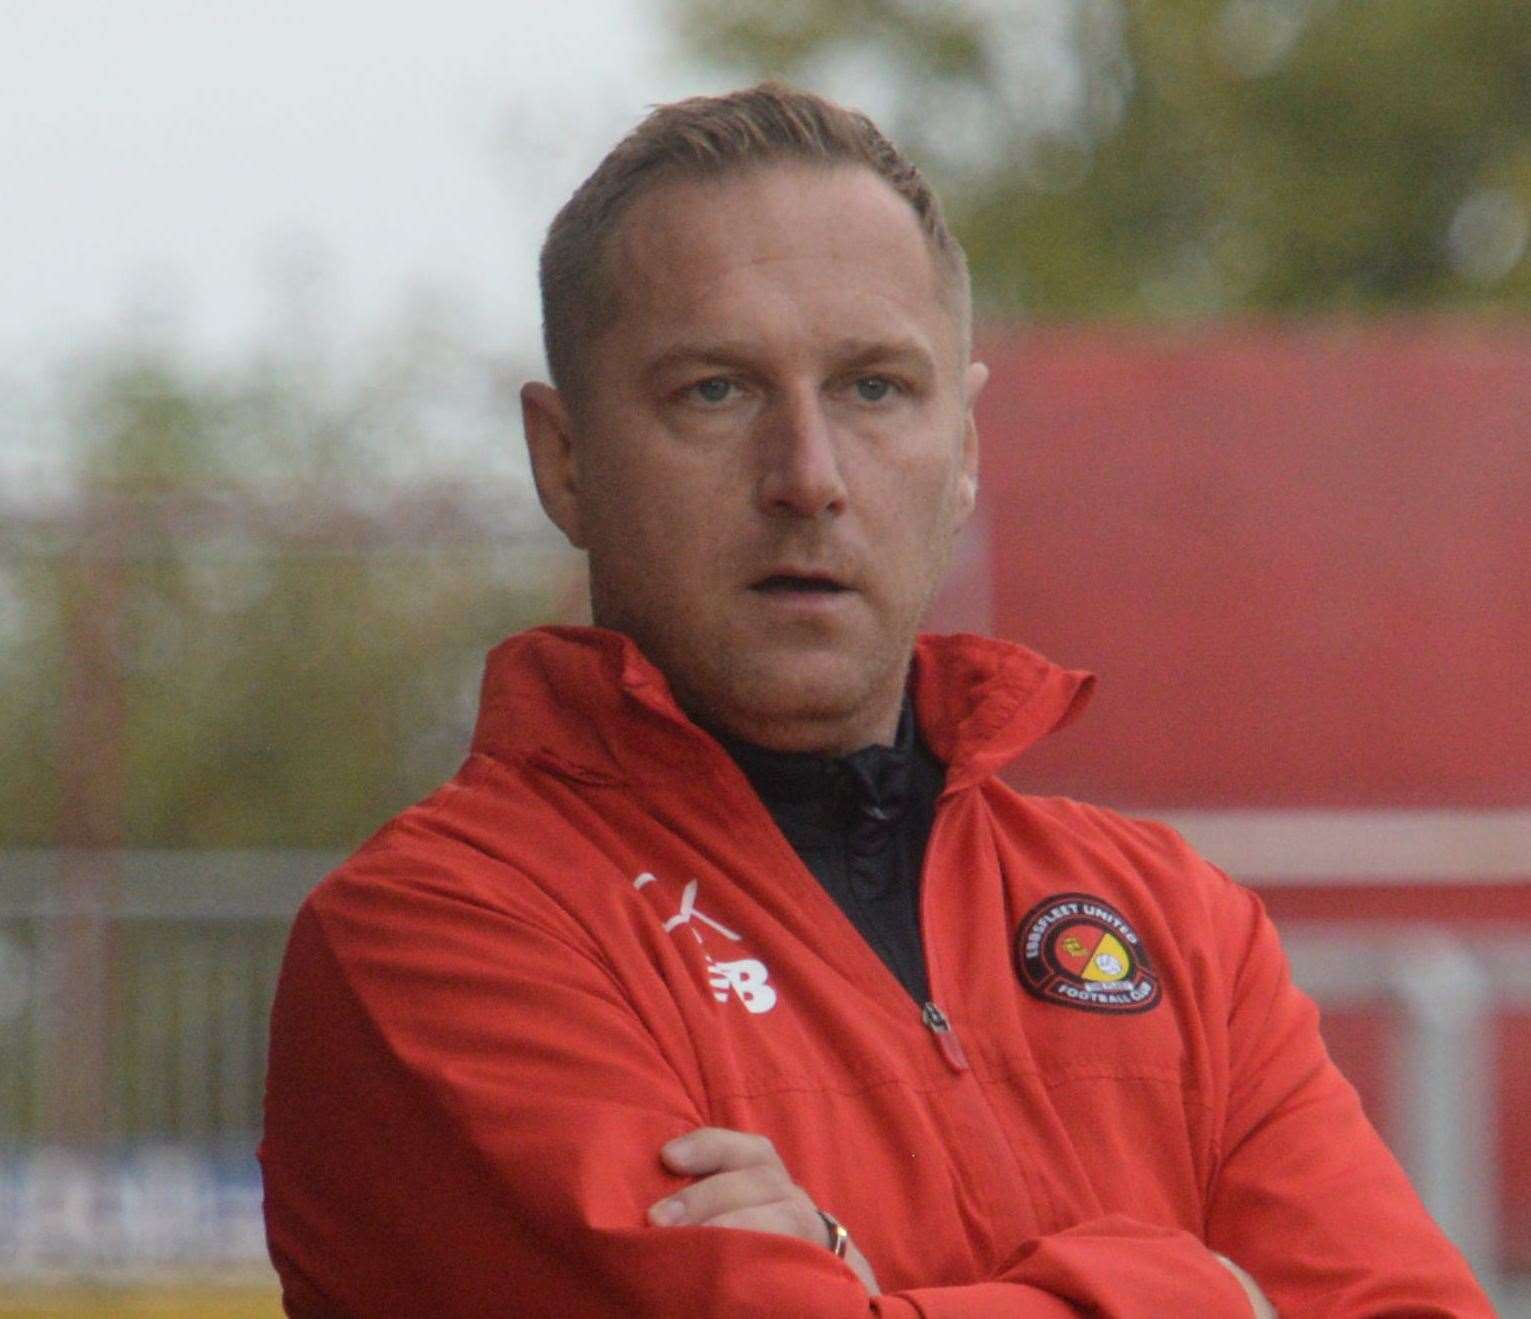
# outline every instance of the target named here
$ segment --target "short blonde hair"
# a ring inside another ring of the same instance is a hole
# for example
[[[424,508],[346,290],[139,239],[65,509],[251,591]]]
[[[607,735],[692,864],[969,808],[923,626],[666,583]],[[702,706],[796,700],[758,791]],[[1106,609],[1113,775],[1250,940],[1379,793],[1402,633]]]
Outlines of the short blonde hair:
[[[969,336],[970,292],[965,254],[947,226],[938,200],[918,170],[866,115],[776,81],[720,96],[698,97],[658,106],[609,153],[555,216],[542,249],[540,267],[544,343],[553,384],[572,398],[584,387],[583,362],[590,341],[615,319],[619,309],[617,288],[608,268],[607,254],[624,214],[638,197],[665,183],[721,177],[781,163],[868,167],[911,206],[927,239],[966,345]]]

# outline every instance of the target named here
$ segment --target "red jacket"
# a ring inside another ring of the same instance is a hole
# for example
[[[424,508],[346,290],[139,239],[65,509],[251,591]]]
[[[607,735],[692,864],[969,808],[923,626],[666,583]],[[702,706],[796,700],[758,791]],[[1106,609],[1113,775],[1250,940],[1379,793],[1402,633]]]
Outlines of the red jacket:
[[[293,929],[274,1010],[263,1159],[270,1244],[292,1316],[821,1316],[1248,1316],[1242,1291],[1209,1251],[1237,1259],[1287,1315],[1491,1315],[1462,1259],[1437,1231],[1322,1049],[1313,1005],[1295,989],[1259,901],[1192,854],[1172,831],[1070,801],[1019,796],[992,775],[1080,706],[1088,681],[1015,646],[971,637],[921,638],[912,687],[923,737],[949,768],[925,862],[922,919],[935,1011],[922,1012],[801,863],[726,752],[681,714],[661,676],[624,637],[593,629],[545,629],[512,638],[492,653],[471,757],[450,784],[390,823],[309,897]],[[713,1227],[650,1228],[646,1207],[683,1183],[660,1167],[659,1146],[699,1124],[765,1133],[797,1182],[849,1227],[886,1291],[874,1299],[829,1251],[799,1239]]]

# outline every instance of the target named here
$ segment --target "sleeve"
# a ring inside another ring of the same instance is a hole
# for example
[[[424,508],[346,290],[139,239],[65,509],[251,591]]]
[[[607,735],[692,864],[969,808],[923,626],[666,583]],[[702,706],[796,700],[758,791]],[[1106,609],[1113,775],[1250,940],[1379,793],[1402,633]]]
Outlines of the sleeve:
[[[1207,1222],[1207,1242],[1250,1272],[1280,1313],[1308,1316],[1409,1316],[1414,1319],[1494,1315],[1492,1307],[1462,1258],[1428,1215],[1405,1175],[1364,1114],[1354,1090],[1331,1062],[1320,1037],[1317,1008],[1293,985],[1280,942],[1257,897],[1223,878],[1229,909],[1222,946],[1229,949],[1228,1104]]]
[[[652,1228],[646,1207],[680,1184],[657,1159],[661,1143],[707,1120],[698,1081],[668,1055],[593,947],[581,945],[575,923],[527,921],[438,886],[344,879],[328,882],[300,913],[290,938],[273,1012],[262,1159],[268,1239],[289,1315],[312,1319],[427,1312],[438,1319],[541,1314],[593,1319],[678,1315],[926,1316],[930,1319],[1050,1319],[1195,1313],[1206,1319],[1246,1319],[1249,1309],[1236,1282],[1191,1235],[1114,1219],[1086,1225],[1032,1243],[996,1280],[870,1296],[850,1269],[817,1245],[781,1236],[717,1228]]]

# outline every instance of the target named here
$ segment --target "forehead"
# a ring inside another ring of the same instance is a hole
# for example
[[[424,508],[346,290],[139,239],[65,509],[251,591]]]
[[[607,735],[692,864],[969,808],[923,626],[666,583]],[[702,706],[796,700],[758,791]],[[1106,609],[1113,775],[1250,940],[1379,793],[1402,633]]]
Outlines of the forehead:
[[[614,238],[608,272],[616,302],[612,329],[651,337],[669,332],[747,331],[786,321],[806,330],[827,319],[915,322],[934,339],[943,338],[953,319],[947,290],[930,244],[911,206],[887,184],[863,166],[770,165],[722,178],[662,183],[633,203]]]

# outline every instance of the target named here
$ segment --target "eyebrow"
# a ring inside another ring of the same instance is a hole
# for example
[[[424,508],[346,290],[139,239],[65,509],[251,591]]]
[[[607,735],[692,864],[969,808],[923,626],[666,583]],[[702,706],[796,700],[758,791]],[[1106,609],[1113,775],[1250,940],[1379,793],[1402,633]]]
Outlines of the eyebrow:
[[[759,343],[746,340],[718,340],[676,344],[662,351],[645,366],[644,375],[653,381],[685,366],[715,366],[743,370],[756,370],[760,357]],[[934,369],[935,359],[931,350],[912,337],[888,340],[846,339],[835,344],[828,353],[837,370],[848,371],[876,364],[898,365],[908,369]]]

